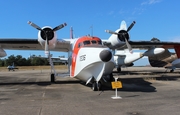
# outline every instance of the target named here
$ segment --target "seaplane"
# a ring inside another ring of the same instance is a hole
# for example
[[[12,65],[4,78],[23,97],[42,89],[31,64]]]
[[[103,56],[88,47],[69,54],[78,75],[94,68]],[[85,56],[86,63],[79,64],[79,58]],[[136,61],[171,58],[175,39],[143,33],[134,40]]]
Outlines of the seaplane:
[[[93,36],[83,36],[79,38],[75,39],[64,39],[58,40],[57,37],[56,31],[66,26],[68,24],[64,23],[54,28],[52,28],[48,26],[41,28],[32,22],[29,21],[28,24],[40,31],[39,32],[38,35],[38,39],[0,39],[1,51],[3,55],[5,53],[4,49],[25,50],[40,50],[44,49],[45,51],[45,55],[49,58],[52,71],[51,76],[50,75],[51,82],[55,82],[56,72],[54,68],[53,64],[51,61],[50,50],[53,51],[57,51],[68,52],[68,60],[69,76],[73,78],[76,78],[80,80],[85,82],[87,84],[91,83],[92,84],[92,88],[94,91],[102,89],[101,88],[101,83],[100,81],[108,77],[112,77],[112,72],[115,65],[111,51],[108,47],[103,45],[102,41],[99,37]]]
[[[130,53],[134,53],[132,51],[133,48],[147,49],[147,51],[155,53],[155,48],[162,48],[162,46],[179,46],[180,43],[176,42],[162,42],[140,41],[129,41],[129,32],[135,23],[134,21],[127,29],[126,21],[122,21],[119,29],[114,32],[109,30],[105,31],[112,34],[108,40],[103,40],[98,37],[94,36],[90,36],[86,35],[78,38],[70,39],[72,38],[66,39],[58,39],[56,32],[61,29],[67,25],[66,23],[61,24],[53,28],[49,26],[45,26],[41,28],[33,22],[29,21],[28,20],[28,24],[35,28],[39,31],[37,39],[31,39],[9,38],[0,38],[0,51],[1,57],[6,55],[5,49],[18,50],[45,50],[45,55],[49,58],[51,70],[50,82],[55,82],[55,79],[58,75],[55,70],[51,59],[51,55],[50,51],[68,52],[68,63],[69,77],[76,78],[83,81],[87,84],[92,84],[92,89],[95,91],[102,89],[102,81],[109,81],[113,80],[113,75],[112,73],[117,64],[114,60],[115,50],[119,50],[128,49]]]

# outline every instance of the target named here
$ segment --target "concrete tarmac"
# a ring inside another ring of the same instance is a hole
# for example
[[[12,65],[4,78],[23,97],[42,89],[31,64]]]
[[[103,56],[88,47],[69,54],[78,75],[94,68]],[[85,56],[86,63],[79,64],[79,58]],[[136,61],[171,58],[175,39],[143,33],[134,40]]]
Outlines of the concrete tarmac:
[[[166,115],[179,115],[180,111],[180,79],[179,70],[175,71],[175,73],[169,73],[165,72],[165,69],[143,68],[145,67],[140,68],[132,67],[131,68],[121,69],[124,71],[120,74],[118,73],[114,73],[115,76],[119,77],[119,80],[122,82],[123,88],[118,90],[117,94],[123,98],[115,100],[110,97],[115,96],[115,90],[111,89],[110,84],[108,84],[104,87],[102,91],[92,91],[91,87],[85,85],[80,81],[76,79],[70,78],[57,78],[55,83],[50,83],[49,75],[50,70],[34,70],[20,71],[22,70],[14,71],[0,71],[0,115],[111,115]]]

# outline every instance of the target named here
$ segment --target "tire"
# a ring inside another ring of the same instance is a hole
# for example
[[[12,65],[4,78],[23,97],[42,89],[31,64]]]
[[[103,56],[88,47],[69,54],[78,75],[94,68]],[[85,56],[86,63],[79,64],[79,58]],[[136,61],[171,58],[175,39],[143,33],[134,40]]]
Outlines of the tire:
[[[51,82],[54,83],[55,82],[55,78],[54,74],[51,74]]]
[[[119,66],[117,69],[118,74],[119,73],[121,72],[121,68]]]

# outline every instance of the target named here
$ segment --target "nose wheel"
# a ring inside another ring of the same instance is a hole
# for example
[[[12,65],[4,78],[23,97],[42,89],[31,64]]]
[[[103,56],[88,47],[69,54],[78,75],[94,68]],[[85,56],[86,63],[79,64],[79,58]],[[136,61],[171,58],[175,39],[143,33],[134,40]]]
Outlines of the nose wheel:
[[[92,85],[92,90],[94,91],[98,91],[102,89],[102,84],[99,82],[94,82]]]

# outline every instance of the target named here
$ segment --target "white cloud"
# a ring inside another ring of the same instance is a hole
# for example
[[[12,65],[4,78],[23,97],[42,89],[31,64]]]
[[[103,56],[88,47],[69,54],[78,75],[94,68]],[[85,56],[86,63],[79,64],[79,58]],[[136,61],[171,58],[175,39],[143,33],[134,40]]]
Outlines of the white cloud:
[[[177,42],[180,42],[180,36],[176,36],[171,38],[167,41]]]
[[[163,0],[147,0],[149,1],[142,2],[141,5],[150,5],[158,3],[162,1]]]
[[[132,11],[132,15],[139,14],[137,15],[141,15],[145,10],[144,8],[140,7],[138,8],[134,8],[133,13]]]
[[[110,11],[109,13],[108,11],[108,15],[113,15],[114,13],[114,11]]]
[[[119,15],[120,14],[128,13],[129,12],[122,9],[119,11]]]

